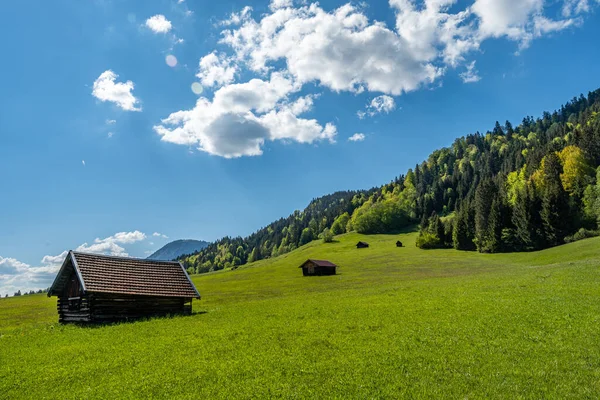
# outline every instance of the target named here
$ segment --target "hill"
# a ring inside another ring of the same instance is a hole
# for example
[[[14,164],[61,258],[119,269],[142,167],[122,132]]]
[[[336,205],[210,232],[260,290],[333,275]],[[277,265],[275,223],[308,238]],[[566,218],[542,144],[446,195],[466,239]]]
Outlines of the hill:
[[[195,253],[207,247],[210,244],[206,241],[185,239],[176,240],[166,244],[147,258],[155,260],[173,260],[184,255]]]
[[[419,248],[451,248],[489,253],[539,250],[598,234],[598,222],[600,218],[600,180],[596,176],[600,161],[600,89],[587,95],[576,97],[552,113],[546,111],[540,118],[526,117],[515,127],[508,121],[502,125],[496,122],[492,130],[482,134],[478,132],[456,139],[450,147],[435,150],[427,159],[385,185],[366,191],[340,192],[313,200],[304,211],[298,211],[263,228],[246,238],[223,238],[196,254],[182,258],[184,265],[199,273],[235,267],[254,261],[287,253],[320,236],[355,231],[359,233],[391,233],[420,222]]]
[[[234,270],[191,276],[203,297],[194,304],[194,315],[88,328],[57,325],[56,300],[37,295],[0,299],[0,392],[7,398],[76,398],[514,398],[597,398],[600,394],[600,356],[598,322],[600,308],[600,237],[535,252],[506,254],[485,254],[444,249],[426,251],[416,248],[417,232],[395,235],[363,235],[352,233],[337,236],[334,243],[315,241],[282,256],[249,264]],[[340,265],[338,276],[304,278],[298,266],[307,258],[326,258]],[[359,240],[368,241],[370,248],[358,250],[353,246]],[[408,247],[396,248],[394,244],[398,238]]]

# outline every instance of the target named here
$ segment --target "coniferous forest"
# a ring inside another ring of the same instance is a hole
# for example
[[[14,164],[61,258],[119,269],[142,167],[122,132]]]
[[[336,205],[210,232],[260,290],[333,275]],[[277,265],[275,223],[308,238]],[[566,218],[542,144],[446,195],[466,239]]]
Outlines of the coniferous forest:
[[[331,240],[331,236],[351,231],[362,233],[393,233],[411,225],[419,224],[418,246],[423,249],[442,248],[484,252],[504,252],[537,250],[597,235],[600,216],[600,89],[573,99],[553,113],[546,112],[539,118],[525,117],[518,126],[496,122],[492,130],[483,134],[478,132],[456,139],[452,145],[435,151],[424,161],[389,183],[370,190],[340,192],[314,199],[304,211],[296,211],[286,218],[276,221],[245,238],[222,238],[196,254],[181,256],[181,260],[190,272],[200,273],[227,268],[235,268],[246,263],[286,253],[315,239]]]

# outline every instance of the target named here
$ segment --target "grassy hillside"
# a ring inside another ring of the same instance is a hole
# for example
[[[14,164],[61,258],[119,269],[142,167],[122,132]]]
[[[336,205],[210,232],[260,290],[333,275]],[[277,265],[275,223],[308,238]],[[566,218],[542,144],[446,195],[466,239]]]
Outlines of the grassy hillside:
[[[0,300],[0,398],[271,398],[397,398],[401,397],[492,398],[599,398],[600,386],[600,237],[534,253],[482,254],[443,250],[426,251],[415,248],[415,232],[398,235],[342,235],[332,244],[314,242],[284,256],[254,263],[233,271],[222,271],[193,277],[203,297],[192,316],[97,327],[60,326],[56,322],[55,300],[37,295]],[[338,276],[303,277],[298,267],[307,257],[328,259],[340,265]],[[360,239],[372,244],[368,249],[357,250],[352,246]],[[408,246],[400,249],[393,246],[398,237]]]

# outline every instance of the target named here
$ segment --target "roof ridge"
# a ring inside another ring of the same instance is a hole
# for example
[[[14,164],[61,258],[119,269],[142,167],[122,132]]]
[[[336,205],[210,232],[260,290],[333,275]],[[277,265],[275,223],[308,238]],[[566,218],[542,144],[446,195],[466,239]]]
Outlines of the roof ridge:
[[[119,259],[131,261],[138,261],[156,263],[165,263],[177,265],[180,261],[164,260],[157,260],[153,259],[123,256],[107,255],[87,252],[77,251],[71,250],[69,251],[75,255],[81,255],[98,257],[102,258]]]

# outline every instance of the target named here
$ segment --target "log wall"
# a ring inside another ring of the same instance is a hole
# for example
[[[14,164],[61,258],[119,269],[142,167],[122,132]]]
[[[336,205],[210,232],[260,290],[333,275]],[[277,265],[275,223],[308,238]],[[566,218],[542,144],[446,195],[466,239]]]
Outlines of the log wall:
[[[70,323],[93,322],[98,323],[133,320],[142,318],[171,315],[191,314],[191,303],[192,299],[188,298],[160,297],[107,294],[91,294],[77,298],[59,297],[57,307],[59,315],[59,323]]]

